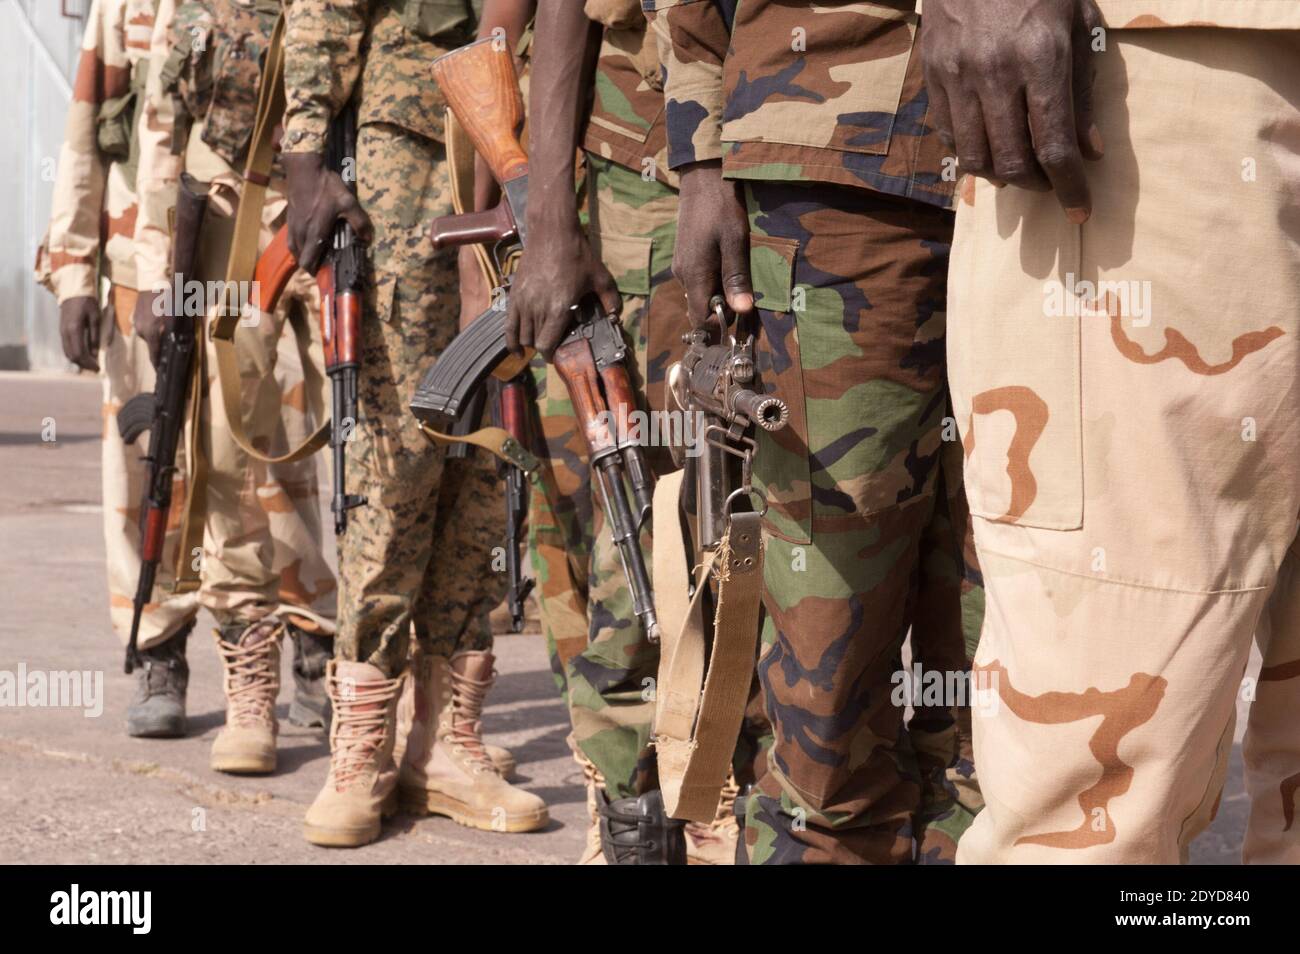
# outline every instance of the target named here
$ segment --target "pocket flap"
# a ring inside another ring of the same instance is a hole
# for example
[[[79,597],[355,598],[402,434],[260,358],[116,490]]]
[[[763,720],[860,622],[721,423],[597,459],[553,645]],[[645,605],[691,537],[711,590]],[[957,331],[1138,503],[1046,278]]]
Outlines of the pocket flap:
[[[595,251],[616,280],[620,293],[630,296],[649,296],[651,284],[651,258],[653,251],[653,238],[616,235],[605,233],[594,236]]]

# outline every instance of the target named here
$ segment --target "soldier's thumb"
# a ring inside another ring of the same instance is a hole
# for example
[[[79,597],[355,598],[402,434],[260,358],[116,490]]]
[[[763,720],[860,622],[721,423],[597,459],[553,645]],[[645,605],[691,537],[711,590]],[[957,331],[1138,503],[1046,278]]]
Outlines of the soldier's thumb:
[[[743,240],[725,243],[722,252],[722,286],[728,305],[734,313],[748,313],[754,307],[754,299],[750,279],[747,243]]]

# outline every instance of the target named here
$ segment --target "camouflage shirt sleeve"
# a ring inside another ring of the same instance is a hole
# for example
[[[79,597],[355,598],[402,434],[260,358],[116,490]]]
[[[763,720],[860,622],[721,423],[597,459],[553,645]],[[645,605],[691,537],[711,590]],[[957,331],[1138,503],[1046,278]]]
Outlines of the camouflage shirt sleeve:
[[[284,148],[285,152],[324,152],[330,120],[350,99],[359,77],[362,63],[361,49],[376,0],[294,0],[286,9],[285,85],[286,101]]]
[[[730,41],[731,13],[736,4],[722,0],[642,0],[643,9],[654,31],[665,73],[664,93],[668,144],[668,165],[673,169],[692,162],[722,158],[721,132],[724,102],[723,66]]]
[[[172,27],[175,11],[175,0],[158,0],[150,52],[150,62],[145,98],[138,116],[139,163],[137,177],[139,208],[135,231],[135,256],[138,287],[143,291],[167,286],[170,279],[170,212],[174,206],[183,157],[173,154],[174,108],[171,96],[162,90],[161,71],[172,50]]]
[[[101,224],[109,162],[97,147],[97,117],[103,101],[125,94],[129,85],[130,73],[125,52],[123,28],[124,0],[92,0],[83,40],[57,168],[52,211],[47,240],[50,288],[60,303],[75,297],[96,297],[98,261],[102,243]]]

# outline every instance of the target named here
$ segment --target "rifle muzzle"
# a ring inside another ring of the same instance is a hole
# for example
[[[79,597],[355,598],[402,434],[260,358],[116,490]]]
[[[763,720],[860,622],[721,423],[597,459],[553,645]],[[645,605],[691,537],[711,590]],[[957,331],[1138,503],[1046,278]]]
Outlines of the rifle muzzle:
[[[761,395],[749,390],[737,392],[732,402],[735,409],[763,429],[770,432],[778,431],[785,427],[789,418],[789,408],[782,399],[769,395]]]

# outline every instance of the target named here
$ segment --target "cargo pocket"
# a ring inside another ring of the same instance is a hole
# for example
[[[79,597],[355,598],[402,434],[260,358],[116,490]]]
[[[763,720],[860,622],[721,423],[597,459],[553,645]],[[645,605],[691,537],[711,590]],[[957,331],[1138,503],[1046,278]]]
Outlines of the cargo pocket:
[[[792,307],[795,262],[798,252],[798,241],[750,233],[751,280],[761,326],[755,348],[757,368],[762,389],[783,399],[791,411],[787,426],[774,434],[760,430],[753,471],[754,486],[767,500],[769,509],[764,522],[766,530],[794,544],[811,542],[811,483],[808,453],[808,427],[796,314]]]
[[[761,37],[773,27],[758,15],[766,4],[739,5],[727,62],[728,94],[737,93],[737,85],[748,85],[731,99],[744,108],[724,115],[721,138],[725,142],[769,142],[871,155],[887,155],[913,49],[918,38],[918,14],[883,3],[852,2],[838,4],[796,21],[800,46],[776,63],[760,61],[756,52],[773,48]],[[835,63],[830,78],[813,74],[810,63]],[[841,51],[873,49],[877,55],[844,59]],[[799,88],[816,90],[815,102],[807,92],[798,93]],[[765,95],[757,91],[768,86],[774,91]]]
[[[1073,278],[1079,274],[1080,230],[1065,220],[1051,195],[1007,189],[967,180],[962,190],[950,271],[948,315],[948,362],[953,404],[966,458],[965,481],[971,513],[991,521],[1052,530],[1079,529],[1083,520],[1083,487],[1080,320],[1079,300],[1073,297]],[[1017,223],[1016,233],[1002,238],[1007,223]]]

